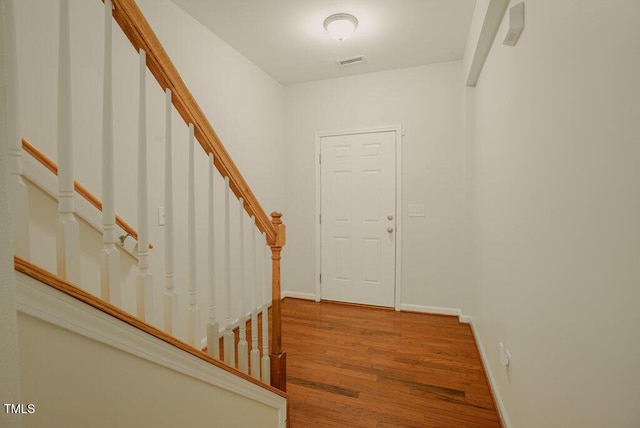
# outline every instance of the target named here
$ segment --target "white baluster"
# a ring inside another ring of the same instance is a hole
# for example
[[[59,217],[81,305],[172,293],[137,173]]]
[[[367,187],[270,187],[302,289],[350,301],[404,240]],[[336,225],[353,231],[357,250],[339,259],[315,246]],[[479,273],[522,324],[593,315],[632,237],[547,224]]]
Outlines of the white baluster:
[[[269,283],[267,276],[268,271],[267,266],[270,262],[270,258],[268,252],[268,248],[266,234],[263,232],[263,271],[261,276],[262,280],[262,300],[263,304],[262,311],[262,336],[263,344],[262,367],[262,382],[269,385],[271,384],[270,375],[269,339],[268,316],[268,297],[270,294]]]
[[[60,0],[59,30],[58,81],[58,94],[57,115],[58,133],[57,148],[59,168],[58,173],[58,193],[59,201],[58,208],[59,214],[57,226],[56,246],[57,252],[57,271],[59,276],[75,284],[80,286],[80,248],[79,225],[75,217],[74,194],[74,182],[73,169],[71,89],[69,4],[68,0]]]
[[[164,247],[165,265],[165,291],[163,304],[164,312],[164,328],[167,333],[173,334],[173,327],[178,317],[178,296],[175,290],[174,251],[174,224],[173,201],[173,178],[172,155],[172,141],[171,118],[172,108],[171,95],[171,90],[167,88],[165,94],[165,139],[166,143],[165,150],[165,185],[164,196],[165,200],[164,205],[165,222],[164,239],[165,243]]]
[[[239,273],[238,277],[239,299],[239,331],[238,354],[238,369],[244,373],[248,373],[248,344],[246,338],[246,314],[245,310],[246,294],[244,252],[244,202],[243,198],[239,198],[239,248]]]
[[[209,178],[208,201],[208,208],[209,230],[208,238],[209,258],[209,320],[207,326],[207,353],[216,359],[220,359],[219,344],[219,325],[216,319],[216,298],[215,275],[215,242],[214,219],[214,175],[215,171],[214,164],[214,157],[211,152],[209,155]]]
[[[136,301],[137,309],[137,315],[140,319],[152,322],[153,295],[152,276],[149,267],[148,211],[147,143],[146,126],[146,52],[140,48],[139,71],[139,125],[138,160],[138,272],[136,286],[137,297]]]
[[[112,92],[112,0],[105,0],[105,10],[104,21],[105,25],[103,107],[102,161],[103,228],[103,247],[101,255],[101,294],[103,299],[117,306],[120,306],[120,255],[115,243],[116,238],[114,183],[113,115]]]
[[[224,352],[224,362],[231,366],[235,366],[235,337],[232,328],[232,301],[230,275],[230,226],[229,177],[225,177],[225,198],[224,237],[224,264],[223,273],[226,295],[226,308],[225,329],[223,338]]]
[[[251,306],[251,333],[252,339],[250,357],[251,374],[255,379],[260,379],[260,353],[258,341],[259,331],[258,333],[257,296],[257,265],[256,242],[258,233],[255,221],[255,216],[251,215],[251,219],[253,235],[251,241],[251,270],[252,272],[250,284]]]
[[[189,124],[189,164],[188,195],[188,248],[189,270],[189,287],[188,330],[188,342],[193,346],[199,346],[200,337],[199,332],[199,309],[197,305],[196,262],[196,246],[195,203],[195,184],[194,147],[195,147],[194,128],[193,124]]]
[[[5,23],[7,27],[5,30],[7,51],[5,60],[7,65],[7,81],[11,83],[6,87],[8,102],[13,104],[7,110],[8,146],[8,154],[7,165],[9,173],[9,198],[11,214],[11,225],[14,254],[29,260],[29,212],[28,189],[22,178],[23,168],[22,160],[21,131],[19,120],[19,109],[17,58],[13,1],[8,1],[4,12],[7,16]]]

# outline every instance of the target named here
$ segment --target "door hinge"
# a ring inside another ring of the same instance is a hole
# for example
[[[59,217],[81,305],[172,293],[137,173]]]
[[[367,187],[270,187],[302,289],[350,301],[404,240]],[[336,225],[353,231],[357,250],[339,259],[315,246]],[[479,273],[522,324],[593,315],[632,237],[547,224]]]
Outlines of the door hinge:
[[[322,224],[322,218],[320,213],[319,216],[319,224]]]
[[[319,274],[319,280],[321,284],[322,282],[322,273]]]
[[[321,152],[319,155],[319,164],[321,164]]]

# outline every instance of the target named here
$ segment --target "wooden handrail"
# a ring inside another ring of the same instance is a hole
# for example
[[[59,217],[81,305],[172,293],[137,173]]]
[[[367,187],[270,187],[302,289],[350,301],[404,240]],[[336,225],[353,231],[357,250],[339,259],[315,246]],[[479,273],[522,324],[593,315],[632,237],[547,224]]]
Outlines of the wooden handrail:
[[[22,137],[22,146],[25,152],[29,153],[32,157],[53,173],[53,174],[58,175],[58,167],[56,163],[30,143],[29,141]],[[99,210],[102,211],[102,202],[81,184],[74,180],[74,187],[77,193],[85,199],[92,205]],[[116,214],[116,221],[117,225],[130,235],[137,241],[138,237],[137,231]],[[150,242],[149,247],[153,249],[153,245]]]
[[[195,136],[207,155],[212,152],[214,156],[214,164],[223,177],[229,177],[230,187],[237,198],[243,197],[245,209],[249,216],[254,215],[256,219],[256,224],[259,230],[266,233],[268,244],[273,245],[276,241],[277,232],[273,225],[218,137],[213,128],[199,106],[134,0],[113,0],[113,17],[132,44],[137,53],[142,48],[146,53],[147,66],[163,90],[170,89],[172,93],[172,103],[187,125],[193,123],[195,130]]]

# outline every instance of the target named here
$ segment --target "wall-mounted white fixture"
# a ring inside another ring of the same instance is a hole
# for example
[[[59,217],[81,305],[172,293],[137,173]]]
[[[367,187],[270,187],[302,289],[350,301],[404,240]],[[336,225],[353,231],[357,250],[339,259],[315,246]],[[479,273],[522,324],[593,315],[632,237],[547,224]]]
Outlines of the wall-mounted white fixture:
[[[510,46],[515,46],[523,31],[524,27],[524,2],[522,2],[517,4],[509,9],[509,28],[505,37],[503,44]]]
[[[499,357],[499,361],[501,365],[505,366],[509,366],[511,357],[511,353],[500,341],[499,346],[499,351],[500,349]]]
[[[166,221],[165,210],[164,206],[160,206],[159,208],[158,206],[158,226],[164,226]]]
[[[351,36],[358,25],[358,20],[352,15],[343,13],[339,13],[327,17],[324,22],[324,27],[330,36],[334,39],[340,41],[346,40]]]

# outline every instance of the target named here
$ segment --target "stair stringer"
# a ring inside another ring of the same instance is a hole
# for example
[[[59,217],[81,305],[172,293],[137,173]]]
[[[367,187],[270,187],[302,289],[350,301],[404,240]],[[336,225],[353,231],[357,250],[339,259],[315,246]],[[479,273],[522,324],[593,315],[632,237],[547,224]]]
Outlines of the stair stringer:
[[[215,399],[216,388],[231,393],[242,401],[242,406],[249,411],[249,406],[255,405],[259,412],[266,406],[271,417],[262,426],[286,427],[287,414],[287,400],[283,397],[194,356],[126,323],[20,272],[16,271],[16,296],[18,312],[32,317],[108,346],[200,381],[211,386],[211,400]],[[179,390],[170,392],[177,395]]]

